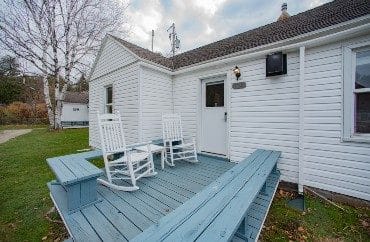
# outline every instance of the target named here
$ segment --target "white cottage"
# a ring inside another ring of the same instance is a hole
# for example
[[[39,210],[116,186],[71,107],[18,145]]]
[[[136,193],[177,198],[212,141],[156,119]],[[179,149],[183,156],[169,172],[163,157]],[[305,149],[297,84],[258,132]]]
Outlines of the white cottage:
[[[275,22],[177,55],[173,58],[167,58],[113,36],[107,36],[104,40],[90,77],[90,146],[99,147],[96,113],[117,110],[121,113],[128,142],[134,142],[161,139],[161,113],[181,113],[185,135],[196,138],[199,152],[212,153],[224,156],[233,162],[240,161],[257,148],[280,150],[282,154],[279,164],[283,180],[299,184],[299,191],[304,186],[310,186],[370,201],[370,5],[368,0],[337,0],[291,17],[285,14]],[[237,80],[234,70],[236,65],[242,76]],[[275,58],[281,65],[274,69]]]
[[[62,114],[61,118],[63,128],[71,127],[75,127],[88,126],[89,122],[88,92],[66,92],[65,97],[62,104]]]

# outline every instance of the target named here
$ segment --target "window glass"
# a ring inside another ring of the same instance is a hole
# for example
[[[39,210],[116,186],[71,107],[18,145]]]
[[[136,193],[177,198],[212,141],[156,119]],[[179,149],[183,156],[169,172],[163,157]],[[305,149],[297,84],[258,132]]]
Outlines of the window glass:
[[[106,113],[113,113],[113,89],[111,86],[106,88]]]
[[[366,88],[370,88],[370,50],[366,50],[368,51],[357,52],[356,55],[356,61],[355,88],[357,89]]]
[[[107,113],[113,113],[113,109],[112,105],[107,105]]]
[[[355,133],[370,133],[370,92],[363,88],[370,88],[370,50],[365,51],[361,51],[356,53],[356,59],[355,82]]]
[[[355,115],[356,113],[355,120],[356,120],[355,127],[355,132],[358,133],[370,133],[370,93],[357,93],[356,96],[356,104]]]
[[[206,107],[223,107],[224,105],[224,83],[220,83],[214,84],[210,83],[212,84],[206,84]]]
[[[107,104],[111,104],[113,99],[113,94],[112,87],[107,87]]]

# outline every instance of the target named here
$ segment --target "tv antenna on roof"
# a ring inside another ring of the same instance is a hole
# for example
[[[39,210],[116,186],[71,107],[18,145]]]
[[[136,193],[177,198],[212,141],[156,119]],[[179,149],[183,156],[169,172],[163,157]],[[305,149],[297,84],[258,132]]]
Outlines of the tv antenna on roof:
[[[178,38],[175,28],[175,24],[173,23],[167,30],[168,33],[169,31],[169,37],[171,44],[171,50],[172,56],[174,56],[176,52],[177,51],[175,50],[180,48],[180,40]]]

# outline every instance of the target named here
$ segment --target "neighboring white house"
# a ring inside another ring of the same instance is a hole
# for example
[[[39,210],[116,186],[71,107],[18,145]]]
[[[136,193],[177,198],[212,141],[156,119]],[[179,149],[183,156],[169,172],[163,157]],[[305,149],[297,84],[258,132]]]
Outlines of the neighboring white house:
[[[304,185],[315,187],[363,199],[370,200],[370,5],[368,0],[355,0],[351,1],[337,0],[294,16],[282,18],[275,22],[177,55],[173,58],[167,58],[113,36],[107,36],[103,42],[90,77],[89,88],[90,98],[90,146],[99,147],[96,113],[117,110],[121,113],[128,142],[148,141],[161,138],[161,113],[179,112],[182,116],[185,136],[196,138],[199,152],[222,154],[232,161],[240,161],[258,148],[281,150],[282,154],[278,164],[284,181],[298,183],[300,191]],[[287,74],[266,77],[266,56],[280,51],[287,56]],[[233,70],[237,65],[242,76],[237,81]]]
[[[61,121],[62,119],[62,125],[64,128],[69,127],[75,127],[88,126],[89,122],[89,116],[88,97],[89,97],[87,92],[66,92],[65,97],[63,103]]]

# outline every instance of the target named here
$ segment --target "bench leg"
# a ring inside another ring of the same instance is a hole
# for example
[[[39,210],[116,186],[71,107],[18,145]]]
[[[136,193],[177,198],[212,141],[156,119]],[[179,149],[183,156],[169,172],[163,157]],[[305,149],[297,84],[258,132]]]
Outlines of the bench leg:
[[[275,173],[276,175],[277,171],[277,163],[276,163],[273,168],[272,173]]]
[[[237,236],[242,239],[246,241],[252,240],[250,238],[250,232],[248,228],[248,215],[246,215],[240,225],[237,231],[236,232],[236,236]]]
[[[261,193],[264,195],[267,195],[266,188],[267,184],[266,186],[266,182],[265,182],[261,189]]]

